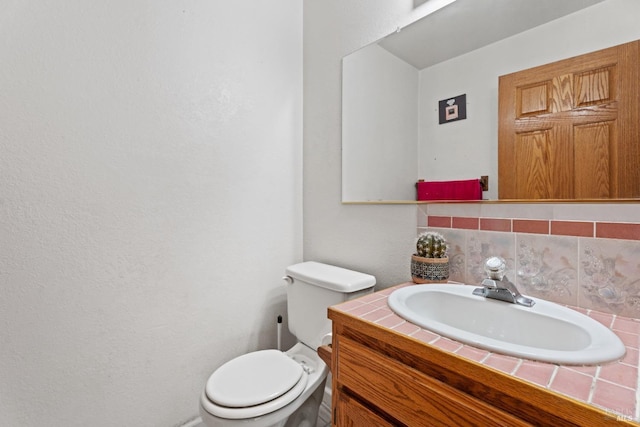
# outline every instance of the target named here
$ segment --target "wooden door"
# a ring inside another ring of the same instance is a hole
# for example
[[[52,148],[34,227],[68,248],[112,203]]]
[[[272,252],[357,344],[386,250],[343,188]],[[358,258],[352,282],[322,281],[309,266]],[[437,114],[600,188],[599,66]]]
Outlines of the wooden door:
[[[499,133],[498,137],[499,199],[585,199],[640,198],[639,97],[639,41],[637,41],[503,76],[499,80]]]

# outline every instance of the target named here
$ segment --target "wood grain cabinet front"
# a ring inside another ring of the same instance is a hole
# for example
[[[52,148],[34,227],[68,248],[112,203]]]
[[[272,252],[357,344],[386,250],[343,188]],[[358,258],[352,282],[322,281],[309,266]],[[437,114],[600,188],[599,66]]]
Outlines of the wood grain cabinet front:
[[[375,352],[365,346],[347,338],[339,337],[340,361],[337,378],[342,387],[341,394],[354,395],[386,414],[395,421],[392,425],[425,426],[449,426],[453,427],[466,426],[521,426],[530,425],[505,412],[495,408],[444,383],[428,376],[393,359]],[[341,417],[339,406],[336,414]]]
[[[338,397],[334,415],[334,425],[345,427],[359,427],[364,426],[391,427],[397,425],[375,413],[371,407],[367,407],[353,398],[347,393],[341,393]]]

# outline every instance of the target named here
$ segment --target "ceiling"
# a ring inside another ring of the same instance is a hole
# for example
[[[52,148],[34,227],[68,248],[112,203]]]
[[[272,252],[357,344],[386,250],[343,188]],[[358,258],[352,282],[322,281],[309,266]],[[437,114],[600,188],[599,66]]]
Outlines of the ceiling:
[[[605,0],[459,0],[435,12],[383,39],[378,43],[385,49],[419,69],[422,69],[463,54],[588,7]]]

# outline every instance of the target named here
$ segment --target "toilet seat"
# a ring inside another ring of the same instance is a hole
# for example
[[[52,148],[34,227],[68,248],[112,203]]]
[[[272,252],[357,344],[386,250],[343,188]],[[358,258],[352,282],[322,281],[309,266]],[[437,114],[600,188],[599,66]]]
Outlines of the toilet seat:
[[[263,350],[242,355],[224,364],[213,373],[208,380],[203,395],[203,407],[210,413],[219,417],[233,419],[252,418],[272,412],[288,404],[297,398],[306,387],[308,374],[302,366],[284,353],[277,350]]]

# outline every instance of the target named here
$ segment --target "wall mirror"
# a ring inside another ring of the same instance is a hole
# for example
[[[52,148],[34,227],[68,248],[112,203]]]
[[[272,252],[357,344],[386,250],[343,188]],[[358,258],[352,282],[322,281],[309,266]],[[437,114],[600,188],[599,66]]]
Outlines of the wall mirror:
[[[376,203],[396,201],[415,201],[415,184],[418,179],[435,181],[469,179],[489,175],[489,190],[483,193],[483,199],[498,199],[498,77],[510,73],[634,40],[640,39],[640,27],[633,17],[640,7],[627,0],[457,0],[449,5],[374,43],[343,57],[342,132],[342,201]],[[439,124],[439,101],[466,95],[466,119]]]

